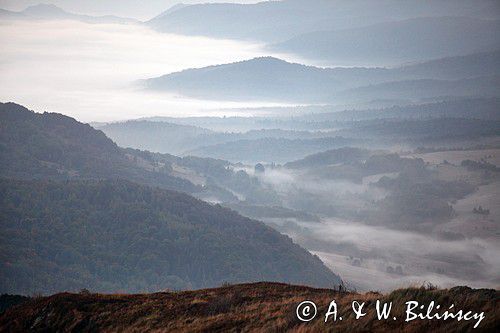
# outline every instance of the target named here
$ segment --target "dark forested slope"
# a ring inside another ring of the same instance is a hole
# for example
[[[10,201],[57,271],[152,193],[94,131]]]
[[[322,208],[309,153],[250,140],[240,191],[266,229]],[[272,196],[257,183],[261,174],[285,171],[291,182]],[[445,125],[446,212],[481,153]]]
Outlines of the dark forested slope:
[[[326,268],[321,261],[279,233],[259,222],[245,218],[230,210],[208,204],[184,194],[135,184],[125,181],[30,181],[0,180],[0,257],[0,292],[27,294],[35,292],[51,293],[66,290],[78,290],[82,288],[104,292],[124,291],[128,292],[151,291],[169,288],[179,289],[217,286],[225,282],[262,281],[280,281],[318,286],[334,286],[340,282],[339,278]]]
[[[119,147],[102,132],[79,122],[72,118],[57,113],[35,113],[22,106],[12,103],[0,103],[0,176],[5,178],[28,179],[82,179],[123,178],[137,182],[187,192],[198,192],[198,188],[188,181],[168,175],[169,165],[155,168],[139,164],[141,156],[134,155],[134,151],[125,151]]]

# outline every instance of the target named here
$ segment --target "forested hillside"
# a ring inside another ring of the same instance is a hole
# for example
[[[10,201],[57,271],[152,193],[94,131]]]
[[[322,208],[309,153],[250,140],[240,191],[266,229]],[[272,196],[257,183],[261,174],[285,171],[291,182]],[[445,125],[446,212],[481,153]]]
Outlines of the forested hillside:
[[[125,181],[69,181],[61,182],[0,180],[1,265],[0,276],[0,292],[30,294],[35,292],[52,293],[64,290],[76,291],[83,288],[101,292],[138,292],[220,286],[223,282],[278,281],[316,286],[331,287],[340,283],[340,279],[324,266],[322,262],[281,234],[259,222],[245,218],[228,209],[210,205],[184,194],[135,184]]]
[[[57,113],[35,113],[22,106],[12,103],[0,103],[0,176],[8,178],[31,179],[80,179],[123,178],[142,183],[191,193],[201,190],[188,181],[169,175],[169,165],[159,166],[155,168],[145,166],[140,163],[141,157],[136,155],[131,150],[127,153],[119,147],[102,132],[96,130],[90,126],[79,122],[72,118]]]
[[[217,160],[192,157],[181,158],[166,154],[157,154],[146,151],[122,148],[118,146],[101,132],[72,118],[52,113],[36,113],[16,104],[0,104],[0,148],[0,177],[19,179],[48,179],[57,180],[80,179],[126,179],[137,183],[184,192],[215,202],[239,200],[235,197],[235,192],[253,203],[268,202],[276,202],[273,191],[264,188],[258,179],[241,170],[237,171],[228,168],[229,162]],[[183,140],[181,126],[179,131],[164,137],[167,142],[177,134],[178,140],[170,143],[164,142],[167,147],[174,147],[175,143]],[[166,126],[162,123],[147,122],[161,131],[179,127],[176,125]],[[207,137],[202,134],[211,132],[203,129],[195,129],[201,136],[197,143]],[[138,128],[141,133],[142,122],[131,122],[130,126]],[[187,138],[191,135],[184,132]],[[147,147],[153,149],[154,144]]]

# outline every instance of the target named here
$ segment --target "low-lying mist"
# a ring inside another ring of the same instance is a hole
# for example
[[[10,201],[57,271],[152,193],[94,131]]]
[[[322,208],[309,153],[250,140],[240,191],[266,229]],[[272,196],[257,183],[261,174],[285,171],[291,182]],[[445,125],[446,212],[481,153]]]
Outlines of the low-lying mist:
[[[430,236],[407,231],[398,231],[380,227],[376,227],[334,220],[327,220],[322,224],[316,225],[311,229],[316,238],[324,242],[332,241],[332,247],[351,245],[366,261],[357,266],[356,259],[348,261],[339,262],[339,256],[328,252],[328,247],[317,253],[328,265],[335,267],[340,274],[362,288],[370,289],[383,288],[391,289],[411,284],[420,284],[428,282],[444,287],[463,284],[475,287],[497,287],[498,281],[497,270],[500,264],[497,254],[500,249],[498,245],[493,242],[475,238],[470,239],[449,241]],[[366,268],[372,272],[369,279],[364,275]],[[401,267],[401,271],[397,272],[397,267]]]
[[[433,236],[410,231],[395,230],[380,226],[370,226],[351,221],[327,218],[318,223],[295,221],[284,219],[266,219],[272,225],[321,258],[325,264],[340,275],[349,287],[362,291],[374,290],[387,291],[410,285],[419,285],[430,283],[443,287],[450,287],[456,285],[467,285],[473,287],[498,287],[498,269],[500,262],[497,254],[500,248],[495,242],[477,238],[458,240],[446,240]]]
[[[362,291],[374,290],[387,291],[400,287],[430,283],[443,287],[458,285],[466,285],[474,287],[497,287],[500,281],[498,273],[500,262],[498,255],[500,248],[494,237],[477,237],[473,235],[456,237],[454,233],[447,233],[447,226],[463,218],[468,212],[458,210],[458,216],[448,223],[437,221],[426,231],[387,224],[368,224],[363,219],[332,217],[365,209],[369,205],[385,198],[390,192],[373,185],[382,177],[397,178],[397,173],[380,174],[364,177],[362,182],[357,183],[342,179],[337,180],[316,178],[308,172],[277,168],[257,175],[261,181],[271,186],[279,193],[287,207],[319,215],[320,221],[306,221],[295,218],[265,218],[265,222],[291,237],[298,243],[317,255],[352,288]],[[246,169],[247,173],[252,173],[251,169]],[[321,210],[325,207],[332,210]]]

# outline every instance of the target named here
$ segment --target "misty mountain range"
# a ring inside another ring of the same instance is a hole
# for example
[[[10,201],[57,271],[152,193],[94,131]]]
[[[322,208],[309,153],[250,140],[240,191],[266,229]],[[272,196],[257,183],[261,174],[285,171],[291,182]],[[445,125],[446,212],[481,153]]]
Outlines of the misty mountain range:
[[[316,0],[312,1],[287,0],[283,1],[266,1],[254,4],[209,3],[201,4],[177,4],[146,22],[114,16],[93,16],[70,13],[52,4],[42,4],[31,6],[20,12],[0,10],[0,19],[56,19],[75,20],[90,23],[140,23],[162,32],[265,42],[270,50],[291,53],[313,59],[327,60],[340,65],[362,63],[373,65],[388,65],[495,50],[500,47],[496,33],[499,27],[498,3],[493,0],[477,0],[472,7],[468,0],[450,1],[429,1],[424,4],[417,0],[407,1],[403,7],[396,0],[370,1],[366,0],[348,1],[334,1]]]
[[[444,1],[435,0],[423,2],[414,0],[405,2],[403,7],[399,1],[394,0],[372,1],[367,0],[343,1],[313,0],[314,1],[287,0],[283,1],[267,1],[255,4],[202,4],[174,7],[146,23],[161,31],[176,33],[224,38],[259,40],[269,43],[286,40],[302,34],[313,32],[351,29],[389,21],[399,21],[416,17],[463,16],[493,19],[498,17],[498,3],[492,0],[485,0],[475,1],[473,7],[467,0],[452,1],[448,0]]]
[[[494,136],[499,129],[498,124],[500,116],[498,99],[475,98],[477,99],[461,99],[423,104],[394,107],[382,109],[351,110],[328,112],[329,106],[318,107],[308,112],[312,108],[305,108],[302,115],[292,117],[286,116],[296,108],[286,108],[278,109],[279,115],[274,117],[228,118],[167,118],[160,117],[105,124],[94,124],[96,128],[100,129],[121,146],[184,156],[191,155],[217,158],[234,162],[247,162],[252,163],[261,161],[281,163],[300,158],[312,153],[347,146],[362,146],[378,144],[382,147],[396,137],[401,142],[416,144],[424,144],[430,140],[436,141],[439,135],[444,140],[454,137],[467,138],[485,136]]]
[[[339,278],[325,267],[322,262],[284,236],[259,222],[245,218],[230,210],[203,202],[178,191],[191,193],[206,190],[209,186],[197,187],[187,180],[172,175],[172,164],[164,160],[162,165],[147,152],[120,149],[101,132],[66,116],[50,113],[38,114],[12,103],[0,104],[1,179],[0,206],[3,263],[0,275],[1,292],[27,293],[34,289],[52,292],[88,287],[105,292],[124,290],[135,292],[165,288],[183,289],[216,286],[224,282],[272,280],[320,286],[330,286],[341,283]],[[37,248],[38,256],[29,259],[32,248]]]
[[[145,149],[151,151],[182,155],[196,148],[199,148],[200,144],[207,145],[214,145],[224,143],[231,141],[246,140],[253,140],[265,138],[300,139],[314,139],[328,137],[331,133],[312,133],[308,131],[290,131],[277,129],[271,130],[253,130],[246,132],[223,133],[210,130],[197,126],[176,124],[165,121],[155,121],[139,120],[119,123],[113,123],[101,125],[94,125],[96,127],[124,147],[131,147]]]
[[[424,5],[418,1],[410,1],[401,6],[394,0],[372,2],[364,0],[334,2],[321,0],[309,1],[288,0],[246,4],[178,4],[143,24],[164,32],[225,38],[259,40],[265,42],[267,50],[295,54],[308,59],[318,59],[333,64],[364,64],[368,66],[384,65],[388,67],[322,68],[291,63],[272,57],[262,57],[239,62],[186,70],[140,81],[148,89],[173,93],[194,98],[215,100],[345,104],[359,104],[379,100],[408,100],[417,101],[432,98],[469,97],[497,97],[500,41],[497,37],[500,25],[497,3],[489,0],[479,0],[471,7],[468,1],[429,1]],[[53,5],[39,4],[18,12],[2,11],[1,18],[66,19],[94,23],[130,23],[135,21],[111,16],[97,17],[69,13]]]
[[[4,9],[0,9],[0,19],[4,19],[41,20],[70,20],[79,21],[87,23],[113,23],[124,24],[139,23],[138,20],[110,15],[102,16],[93,16],[70,13],[52,4],[37,4],[39,5],[30,6],[19,12],[9,11]]]
[[[420,104],[415,104],[405,100],[398,100],[400,105],[394,105],[395,100],[381,100],[370,103],[369,107],[360,104],[357,108],[333,105],[286,106],[280,107],[257,107],[241,109],[237,108],[226,108],[220,110],[231,112],[245,111],[257,114],[270,114],[266,116],[243,117],[239,116],[225,117],[167,117],[161,116],[140,118],[128,122],[156,122],[192,126],[230,135],[231,130],[236,137],[242,132],[250,132],[277,137],[279,135],[268,135],[273,133],[285,135],[291,131],[317,131],[322,130],[324,134],[318,133],[323,137],[332,134],[327,132],[339,127],[342,122],[390,118],[404,119],[459,118],[500,120],[500,98],[450,98],[427,100]],[[122,122],[90,124],[95,127],[103,130],[114,137],[111,131],[113,129],[118,131]],[[149,130],[154,131],[154,126]],[[121,138],[126,139],[125,134]],[[119,139],[118,132],[116,138]]]
[[[475,96],[490,97],[497,97],[499,89],[497,76],[500,72],[500,50],[488,53],[481,53],[464,56],[444,58],[427,62],[395,68],[321,68],[290,63],[271,57],[257,58],[246,61],[197,69],[189,69],[140,82],[148,89],[180,93],[187,96],[207,99],[289,101],[301,103],[348,103],[378,99],[426,99],[444,96],[471,97]]]
[[[497,36],[497,32],[500,28],[500,20],[487,20],[464,17],[426,17],[394,22],[387,22],[355,29],[312,32],[295,37],[287,41],[269,46],[271,50],[296,54],[308,58],[326,60],[334,63],[347,64],[362,63],[387,65],[420,61],[426,59],[439,58],[472,53],[480,51],[494,50],[500,48],[500,42]]]
[[[455,97],[497,97],[500,41],[497,36],[500,28],[497,4],[492,1],[478,1],[473,7],[466,1],[430,1],[425,4],[409,1],[403,6],[394,1],[356,1],[352,2],[308,1],[284,1],[280,2],[265,2],[252,5],[230,4],[205,4],[175,7],[146,23],[160,31],[206,36],[265,41],[269,51],[290,53],[309,59],[315,59],[334,64],[358,64],[391,66],[405,64],[397,67],[320,68],[285,62],[272,57],[258,58],[240,62],[186,70],[142,81],[147,88],[157,91],[166,91],[193,98],[236,101],[257,101],[307,103],[358,104],[376,100],[417,101]]]

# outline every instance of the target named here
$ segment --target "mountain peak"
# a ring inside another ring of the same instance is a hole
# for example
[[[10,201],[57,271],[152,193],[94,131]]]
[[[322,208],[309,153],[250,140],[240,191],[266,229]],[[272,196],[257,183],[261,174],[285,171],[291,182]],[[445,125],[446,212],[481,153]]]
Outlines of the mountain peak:
[[[290,62],[287,61],[282,59],[271,56],[259,56],[261,57],[257,57],[246,60],[236,62],[227,64],[220,65],[218,66],[245,65],[249,65],[270,66],[295,66],[306,67],[315,68],[312,66],[308,66],[301,64]]]
[[[23,13],[28,14],[65,14],[67,13],[62,9],[53,4],[49,4],[41,3],[39,4],[27,7],[23,12]]]
[[[248,61],[268,61],[284,63],[287,61],[271,56],[260,56],[262,57],[257,57],[250,60]]]

